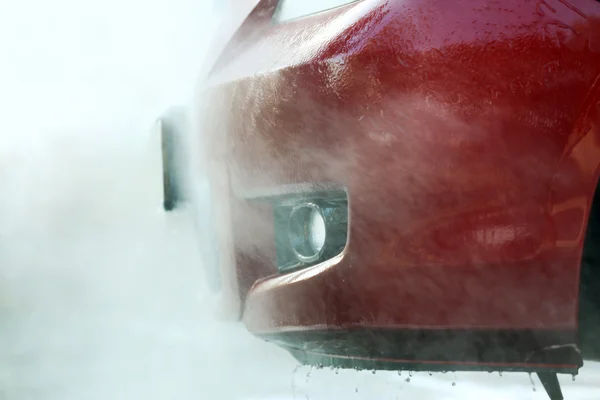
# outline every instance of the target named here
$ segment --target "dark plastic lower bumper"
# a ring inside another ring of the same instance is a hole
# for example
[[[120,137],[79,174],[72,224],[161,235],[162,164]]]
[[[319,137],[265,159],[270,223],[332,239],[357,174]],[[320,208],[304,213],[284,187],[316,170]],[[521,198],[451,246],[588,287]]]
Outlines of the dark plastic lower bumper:
[[[300,363],[325,367],[388,370],[461,371],[552,371],[558,373],[577,374],[579,369],[584,363],[576,344],[576,335],[572,332],[563,331],[469,330],[414,330],[362,329],[323,331],[300,331],[261,335],[263,339],[275,343],[288,350]]]

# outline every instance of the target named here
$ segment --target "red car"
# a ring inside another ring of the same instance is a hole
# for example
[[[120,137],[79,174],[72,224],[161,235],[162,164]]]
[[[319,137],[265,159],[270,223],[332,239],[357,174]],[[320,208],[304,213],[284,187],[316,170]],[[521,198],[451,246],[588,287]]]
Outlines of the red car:
[[[596,0],[312,0],[236,0],[231,7],[230,36],[223,31],[216,37],[227,40],[205,80],[198,122],[210,180],[217,231],[219,291],[234,316],[241,318],[250,332],[287,349],[303,364],[376,369],[537,371],[552,399],[562,398],[555,373],[576,374],[585,359],[600,358],[600,196],[596,196],[600,166],[600,2]]]

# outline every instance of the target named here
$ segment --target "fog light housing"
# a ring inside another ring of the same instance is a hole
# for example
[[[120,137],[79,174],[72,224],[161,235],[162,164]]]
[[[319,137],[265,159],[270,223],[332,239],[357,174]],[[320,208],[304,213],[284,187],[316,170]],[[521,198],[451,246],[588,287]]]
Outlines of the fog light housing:
[[[278,272],[284,273],[312,266],[332,258],[341,253],[346,246],[348,234],[348,206],[347,195],[344,190],[330,190],[323,191],[293,194],[282,196],[274,200],[274,219],[276,254]]]
[[[327,234],[327,230],[325,218],[319,206],[312,203],[304,203],[295,207],[290,214],[288,225],[288,235],[291,248],[298,260],[304,263],[314,262],[320,258],[325,248]]]

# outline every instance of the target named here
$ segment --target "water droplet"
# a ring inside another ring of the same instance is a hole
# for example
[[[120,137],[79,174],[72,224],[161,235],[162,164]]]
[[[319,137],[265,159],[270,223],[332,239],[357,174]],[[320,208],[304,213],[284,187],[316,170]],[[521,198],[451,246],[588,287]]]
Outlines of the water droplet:
[[[535,383],[534,381],[531,373],[529,373],[529,378],[532,385],[532,388],[533,392],[536,392],[536,388]]]
[[[409,376],[408,378],[406,378],[405,382],[410,383],[411,379]]]
[[[575,381],[576,380],[576,376],[574,373],[572,376],[572,381]]]
[[[339,368],[335,368],[334,371],[337,376],[339,373]]]
[[[301,369],[302,365],[297,365],[294,370],[292,375],[292,379],[291,381],[293,397],[296,398],[296,374],[300,367]]]
[[[409,377],[412,377],[412,371],[409,371]]]
[[[499,375],[501,378],[503,374],[502,371],[499,371]]]
[[[452,382],[452,386],[456,386],[456,382]]]
[[[372,374],[376,374],[376,370],[372,370]]]
[[[401,376],[402,372],[403,371],[399,371],[397,372],[398,376]]]
[[[358,393],[358,388],[355,388],[355,392]]]
[[[428,372],[429,376],[432,376],[434,374],[431,372],[432,371]]]
[[[318,370],[323,369],[323,364],[318,364],[317,367]]]

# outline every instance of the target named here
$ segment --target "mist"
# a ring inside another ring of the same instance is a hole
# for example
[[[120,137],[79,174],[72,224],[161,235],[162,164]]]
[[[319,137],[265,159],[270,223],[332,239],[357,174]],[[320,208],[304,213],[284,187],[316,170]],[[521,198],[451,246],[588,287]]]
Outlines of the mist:
[[[317,370],[299,366],[286,352],[252,337],[240,324],[219,322],[213,316],[211,299],[204,284],[203,262],[195,223],[187,207],[168,214],[162,210],[160,139],[150,133],[154,120],[171,105],[191,105],[208,49],[224,10],[223,3],[198,0],[108,0],[100,2],[65,0],[52,1],[24,0],[3,5],[0,15],[0,107],[1,112],[0,179],[0,400],[157,399],[337,399],[414,398],[453,399],[458,398],[519,399],[546,398],[538,383],[535,393],[527,375],[449,374],[406,373]],[[592,387],[599,368],[586,366],[574,385],[569,377],[560,377],[568,398],[599,398],[600,389]]]

